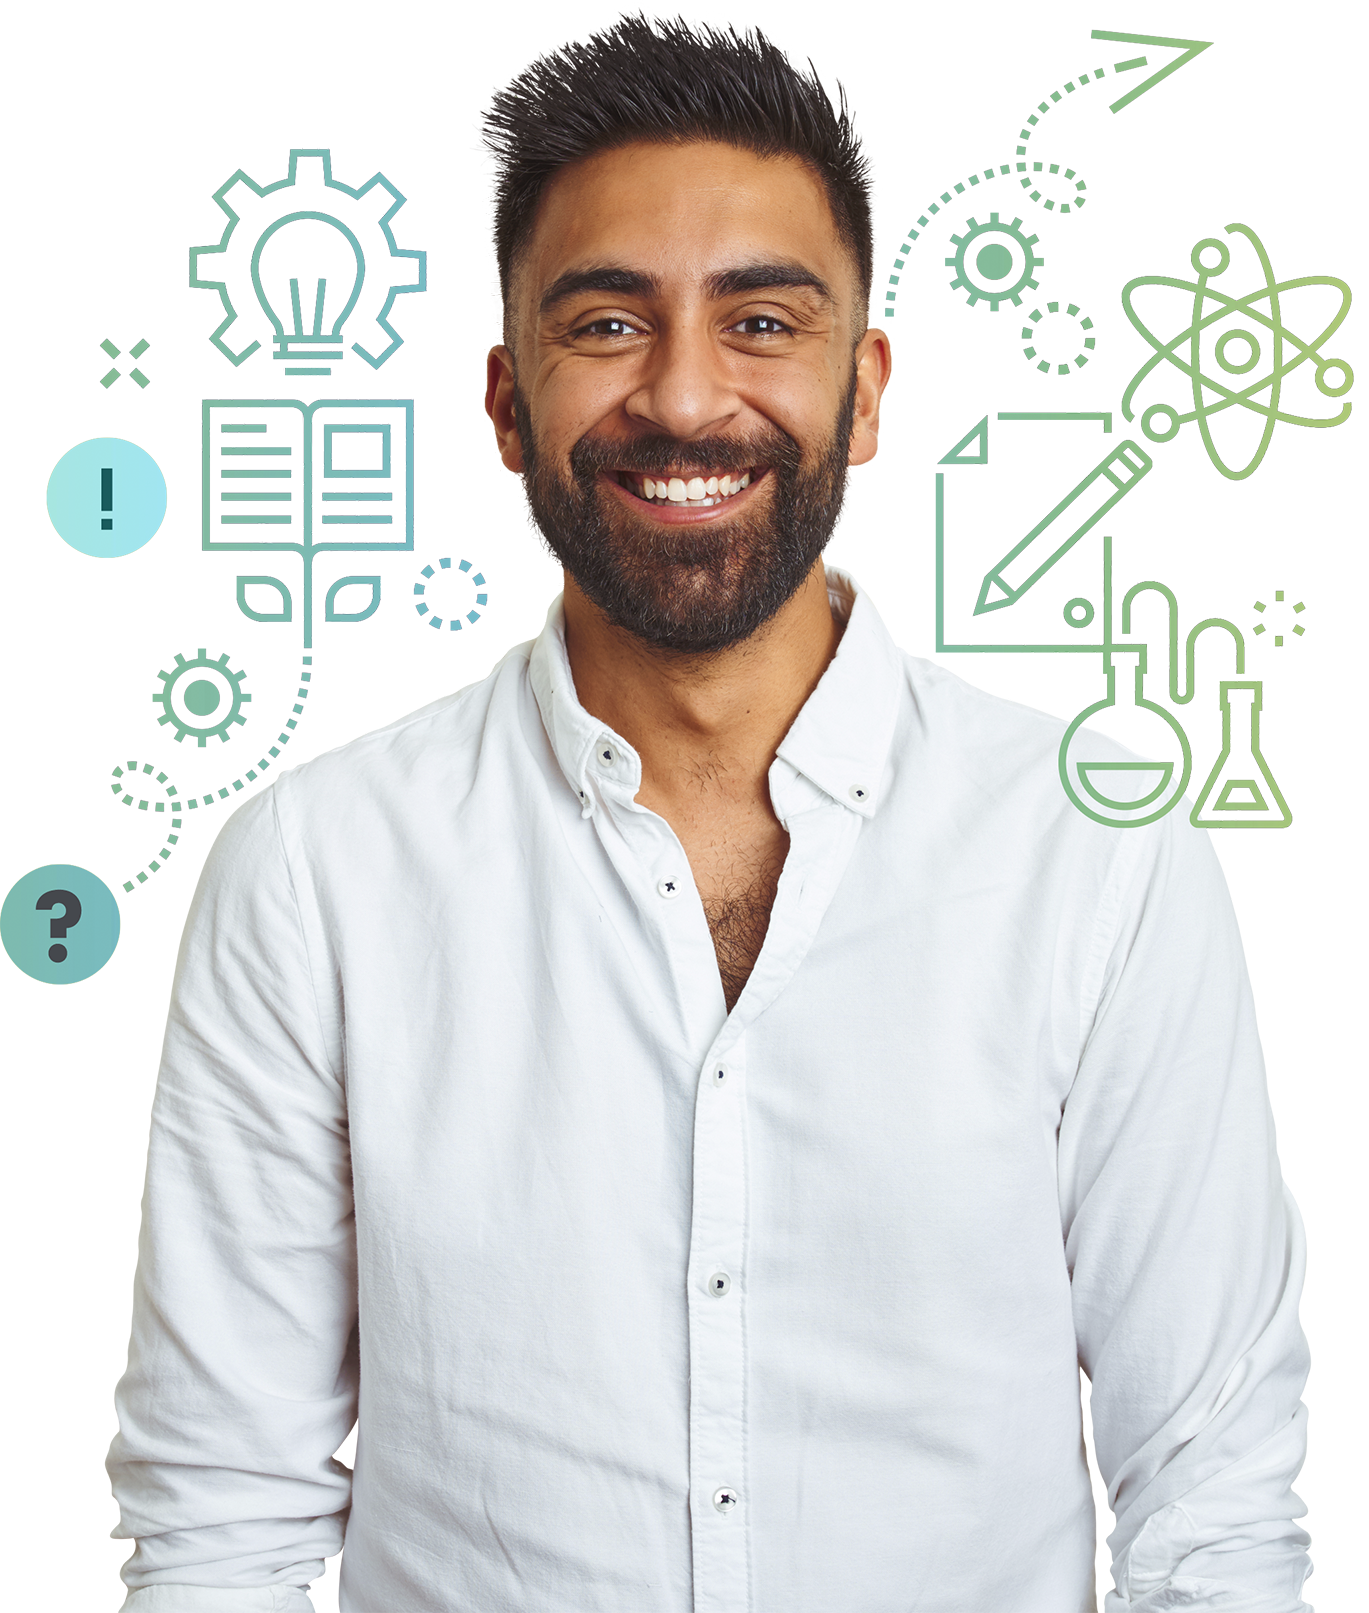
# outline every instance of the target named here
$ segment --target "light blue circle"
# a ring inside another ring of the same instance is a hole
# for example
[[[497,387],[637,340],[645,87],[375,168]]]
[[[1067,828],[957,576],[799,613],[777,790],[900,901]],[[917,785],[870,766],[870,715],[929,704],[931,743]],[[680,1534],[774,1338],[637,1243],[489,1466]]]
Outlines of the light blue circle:
[[[48,984],[74,984],[97,973],[114,953],[120,934],[119,908],[111,891],[96,875],[78,866],[57,864],[40,867],[23,876],[10,890],[0,910],[0,939],[12,961],[30,977]],[[68,891],[81,904],[79,917],[73,925],[64,922],[71,908],[66,902],[54,899],[46,909],[37,905],[46,894]]]
[[[159,529],[165,514],[167,497],[166,483],[155,460],[137,445],[119,438],[96,438],[76,445],[60,459],[50,475],[47,490],[47,508],[54,526],[65,542],[82,553],[96,557],[116,557],[131,553],[145,545]],[[104,471],[110,473],[106,508]]]

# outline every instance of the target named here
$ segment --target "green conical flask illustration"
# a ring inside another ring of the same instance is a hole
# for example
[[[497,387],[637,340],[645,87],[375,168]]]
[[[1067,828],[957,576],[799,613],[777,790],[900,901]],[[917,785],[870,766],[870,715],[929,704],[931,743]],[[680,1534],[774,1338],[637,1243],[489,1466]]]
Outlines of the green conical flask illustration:
[[[1191,820],[1202,829],[1229,829],[1236,834],[1266,834],[1276,840],[1284,840],[1284,831],[1303,821],[1303,816],[1279,786],[1264,755],[1264,743],[1259,732],[1259,716],[1264,707],[1264,677],[1225,677],[1217,688],[1216,699],[1222,714],[1222,745],[1203,782]],[[1232,710],[1233,696],[1239,694],[1245,704],[1245,722],[1237,721]]]

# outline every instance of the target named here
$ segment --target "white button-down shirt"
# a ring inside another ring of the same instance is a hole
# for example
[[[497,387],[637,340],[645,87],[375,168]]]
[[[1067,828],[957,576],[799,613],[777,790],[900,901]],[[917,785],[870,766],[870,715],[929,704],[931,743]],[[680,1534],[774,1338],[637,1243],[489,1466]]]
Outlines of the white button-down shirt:
[[[837,653],[779,749],[768,788],[791,842],[760,960],[730,1016],[692,870],[670,824],[637,803],[639,756],[576,700],[559,613],[479,684],[283,775],[227,824],[205,868],[180,957],[155,1108],[131,1354],[110,1466],[132,1555],[128,1613],[233,1613],[309,1607],[302,1589],[344,1541],[341,1608],[366,1613],[1073,1613],[1093,1608],[1094,1519],[1081,1432],[1079,1365],[1090,1375],[1097,1456],[1116,1514],[1114,1609],[1294,1613],[1308,1566],[1292,1483],[1304,1451],[1301,1227],[1280,1179],[1252,1006],[1230,902],[1208,839],[1178,812],[1147,828],[1108,829],[1077,813],[1058,786],[1059,722],[987,695],[894,647],[868,598],[830,572],[833,607],[850,618]],[[333,1456],[359,1418],[355,1473]]]

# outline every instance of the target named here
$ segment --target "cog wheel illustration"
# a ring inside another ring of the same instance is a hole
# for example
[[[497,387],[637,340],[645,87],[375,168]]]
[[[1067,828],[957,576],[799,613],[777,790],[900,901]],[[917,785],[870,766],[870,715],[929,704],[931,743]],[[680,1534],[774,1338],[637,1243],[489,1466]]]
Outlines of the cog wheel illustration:
[[[426,639],[432,639],[437,644],[462,644],[487,628],[500,600],[495,577],[479,555],[472,555],[470,548],[439,548],[416,562],[404,582],[405,614]]]
[[[1043,274],[1052,264],[1046,248],[1054,232],[1020,204],[995,194],[960,211],[937,235],[937,244],[927,255],[927,297],[943,329],[973,329],[999,323],[1006,305],[1021,308],[1024,294],[1040,289]]]
[[[361,359],[376,375],[406,341],[391,317],[398,299],[427,291],[427,247],[406,247],[395,239],[395,222],[409,199],[387,174],[369,173],[353,186],[333,174],[331,145],[298,145],[288,140],[285,173],[261,183],[238,167],[206,196],[224,215],[224,232],[191,245],[184,265],[186,287],[215,293],[223,316],[210,334],[210,345],[236,369],[254,357],[268,338],[270,354],[285,366],[285,378],[327,376],[350,355]],[[353,317],[368,330],[373,322],[382,340],[375,352],[344,329]],[[235,348],[227,334],[241,318],[250,338]],[[250,246],[246,252],[233,242],[236,231]]]
[[[200,648],[195,659],[189,660],[177,652],[173,671],[159,671],[162,689],[152,694],[151,699],[163,707],[157,723],[173,725],[177,743],[192,736],[202,749],[213,735],[226,743],[232,726],[246,724],[240,708],[253,698],[241,688],[245,673],[229,671],[227,652],[216,660],[208,657],[205,649]]]
[[[1071,369],[1082,369],[1098,350],[1098,339],[1093,332],[1093,318],[1086,308],[1080,308],[1079,303],[1057,303],[1054,296],[1027,311],[1027,322],[1017,334],[1017,350],[1030,364],[1034,360],[1038,376],[1055,376],[1056,381],[1063,381]],[[1062,360],[1055,366],[1046,358],[1038,358],[1035,337],[1047,319],[1077,319],[1079,323],[1079,349],[1071,360]]]

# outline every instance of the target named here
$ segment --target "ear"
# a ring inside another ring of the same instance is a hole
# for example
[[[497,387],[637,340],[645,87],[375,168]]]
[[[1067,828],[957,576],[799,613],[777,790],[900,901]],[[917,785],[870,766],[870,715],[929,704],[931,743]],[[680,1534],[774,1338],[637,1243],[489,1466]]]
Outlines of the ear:
[[[524,468],[521,438],[513,408],[514,384],[513,357],[508,348],[501,345],[491,349],[487,361],[487,382],[485,408],[493,424],[500,456],[505,468],[520,474]]]
[[[881,329],[869,329],[855,350],[856,392],[848,464],[853,466],[863,464],[874,458],[877,449],[880,401],[891,374],[892,360],[890,344],[887,336]]]

